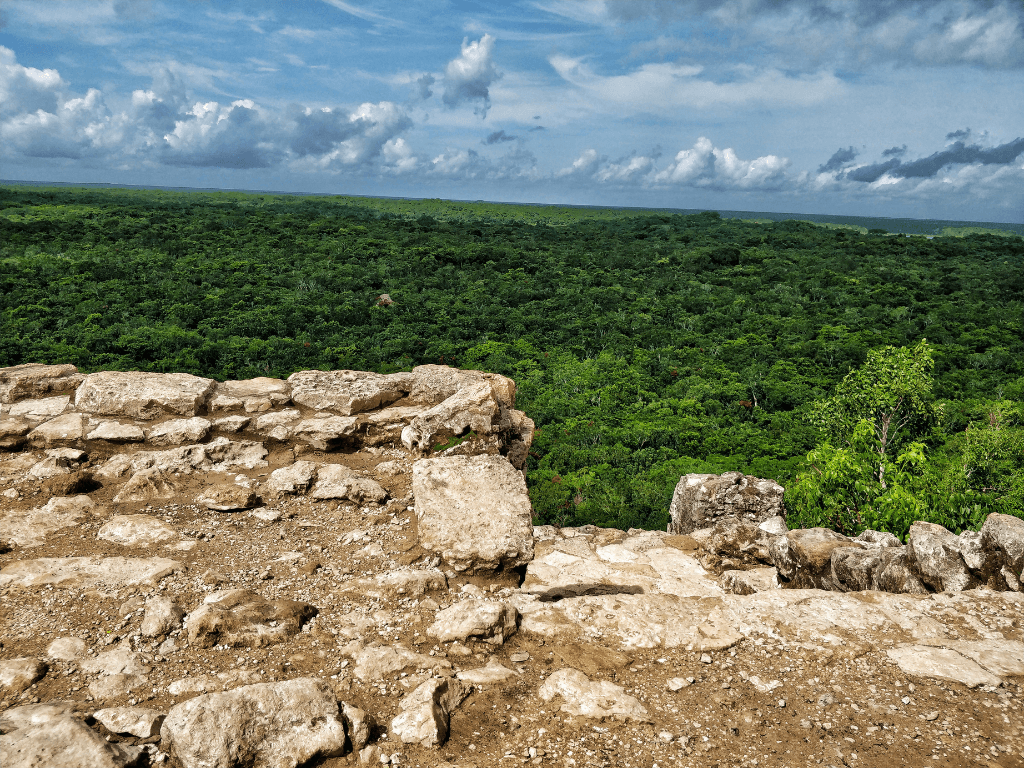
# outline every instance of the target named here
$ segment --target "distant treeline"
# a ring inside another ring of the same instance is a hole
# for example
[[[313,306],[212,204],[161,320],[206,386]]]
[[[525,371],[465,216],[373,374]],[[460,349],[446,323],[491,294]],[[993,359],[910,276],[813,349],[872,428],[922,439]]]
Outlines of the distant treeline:
[[[741,470],[792,485],[826,435],[811,413],[873,349],[911,347],[926,338],[934,367],[927,386],[941,413],[918,438],[933,467],[952,467],[970,425],[991,424],[998,410],[1001,428],[1016,429],[1024,393],[1024,238],[983,234],[929,239],[817,226],[803,221],[747,222],[710,213],[677,215],[611,210],[344,198],[0,186],[0,364],[72,362],[84,369],[184,371],[221,379],[284,375],[307,368],[397,371],[427,362],[482,368],[513,376],[519,384],[519,404],[539,425],[527,472],[535,506],[542,521],[648,527],[664,526],[673,486],[683,472]],[[978,491],[949,524],[962,528],[1010,497]],[[395,302],[385,307],[376,299],[386,292]]]

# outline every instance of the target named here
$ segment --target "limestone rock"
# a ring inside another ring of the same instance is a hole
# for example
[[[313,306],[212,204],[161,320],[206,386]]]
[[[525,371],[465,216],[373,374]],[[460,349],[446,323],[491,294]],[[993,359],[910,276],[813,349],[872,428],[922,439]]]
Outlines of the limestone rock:
[[[317,614],[317,608],[307,603],[281,599],[269,601],[251,590],[237,589],[216,592],[206,597],[203,604],[184,618],[189,645],[201,647],[210,647],[220,644],[233,646],[262,647],[282,641],[300,631],[303,625]]]
[[[960,683],[971,688],[981,685],[999,686],[1001,679],[989,672],[975,662],[950,649],[913,645],[891,649],[886,652],[898,665],[905,674]]]
[[[564,702],[560,708],[564,712],[572,715],[593,718],[615,718],[620,720],[649,721],[648,712],[636,698],[627,694],[622,687],[605,680],[592,681],[580,671],[569,668],[562,668],[551,674],[538,691],[539,698],[549,702],[560,696]]]
[[[79,659],[85,654],[87,646],[84,641],[78,638],[70,637],[65,637],[54,640],[48,647],[46,653],[47,658],[62,661],[73,661]]]
[[[70,446],[76,445],[84,438],[86,422],[82,414],[73,412],[64,414],[41,424],[31,431],[27,437],[28,441],[37,447]]]
[[[427,630],[427,635],[436,639],[440,642],[463,641],[473,638],[494,645],[501,645],[517,631],[518,610],[514,607],[505,603],[476,599],[471,599],[459,602],[438,613],[434,623]]]
[[[104,675],[92,681],[87,688],[94,699],[101,702],[125,697],[147,685],[149,679],[140,675],[124,673],[116,673],[108,675]]]
[[[23,400],[11,406],[9,413],[12,418],[22,417],[35,420],[51,419],[65,412],[70,403],[70,395],[61,395],[41,399]]]
[[[163,422],[147,430],[146,437],[148,442],[155,446],[176,445],[199,442],[206,438],[212,429],[211,421],[201,417],[193,417],[186,419],[175,419]]]
[[[866,529],[854,539],[854,540],[870,546],[890,548],[896,548],[904,546],[901,541],[893,534],[889,532]]]
[[[338,447],[358,433],[359,427],[358,421],[354,417],[332,416],[324,418],[305,419],[291,427],[291,434],[295,439],[306,443],[317,450],[328,451]]]
[[[429,591],[442,591],[447,588],[447,579],[442,572],[434,568],[426,569],[402,569],[364,578],[354,579],[343,584],[339,591],[359,594],[368,597],[378,598],[399,596],[405,597],[422,595]]]
[[[149,738],[159,734],[165,715],[159,711],[138,707],[115,707],[98,710],[92,716],[111,732],[115,733],[135,736],[141,738]]]
[[[169,684],[167,688],[168,693],[175,696],[210,693],[229,691],[240,686],[257,684],[263,682],[258,672],[247,670],[231,670],[213,675],[195,675],[180,679]]]
[[[127,646],[122,646],[83,661],[81,665],[83,671],[107,676],[123,674],[132,676],[147,674],[151,668],[143,663],[138,655]]]
[[[420,545],[425,549],[436,553],[458,571],[477,572],[502,568],[511,569],[530,563],[534,555],[532,508],[523,476],[502,456],[475,456],[419,460],[413,465],[413,487]]]
[[[407,374],[387,375],[358,371],[341,370],[337,371],[304,371],[295,373],[287,378],[292,388],[292,400],[296,403],[317,410],[329,410],[347,416],[383,407],[403,397],[409,389],[411,382]]]
[[[109,743],[77,718],[66,715],[56,717],[43,724],[29,726],[0,737],[0,764],[7,768],[126,768],[135,764],[143,750],[139,747]]]
[[[20,693],[45,676],[48,670],[47,664],[41,660],[36,658],[24,657],[20,658],[0,660],[0,688],[7,693]]]
[[[418,744],[424,747],[437,747],[443,745],[448,738],[451,714],[470,692],[459,680],[451,678],[431,678],[420,685],[400,701],[400,713],[391,722],[390,730],[391,738],[400,743]]]
[[[996,566],[1004,568],[1020,582],[1024,568],[1024,520],[1008,515],[995,513],[988,516],[981,530],[983,548],[990,552]]]
[[[401,438],[405,448],[425,453],[444,439],[465,434],[471,430],[480,435],[486,435],[497,430],[500,421],[501,409],[489,381],[478,381],[463,388],[442,402],[413,418],[410,424],[402,431]]]
[[[208,487],[197,497],[196,501],[208,509],[216,511],[232,511],[250,509],[258,505],[258,499],[256,493],[251,489],[231,483],[224,483]]]
[[[55,365],[47,365],[31,363],[0,368],[0,403],[9,404],[27,398],[41,397],[54,392],[65,392],[75,390],[85,378],[74,365],[67,364]]]
[[[338,756],[344,752],[346,737],[344,725],[338,718],[338,704],[329,686],[323,681],[305,677],[287,681],[244,686],[228,692],[201,695],[172,707],[161,728],[161,745],[184,768],[233,768],[245,766],[260,768],[295,768],[316,759]]]
[[[21,705],[6,710],[0,714],[0,734],[6,734],[19,729],[40,725],[68,716],[85,716],[84,702],[64,701],[51,701],[46,703]]]
[[[176,540],[181,537],[176,530],[162,521],[150,515],[138,514],[140,515],[120,515],[109,519],[98,531],[97,537],[123,546],[151,546]]]
[[[0,589],[8,586],[30,588],[52,584],[64,588],[77,588],[93,586],[117,590],[129,586],[144,584],[156,585],[161,579],[173,573],[185,570],[180,562],[164,558],[84,557],[65,558],[46,558],[13,562],[0,569]]]
[[[159,596],[148,598],[140,631],[143,636],[159,638],[169,634],[176,629],[180,629],[185,615],[185,610],[171,598]]]
[[[228,433],[234,434],[242,431],[248,427],[252,420],[250,417],[240,416],[236,415],[219,418],[213,421],[213,429]]]
[[[296,409],[287,409],[289,410],[271,412],[260,416],[255,419],[254,428],[259,432],[264,433],[268,432],[276,427],[290,424],[301,419],[301,412]]]
[[[728,570],[723,573],[718,582],[724,591],[739,595],[745,595],[780,588],[776,568],[763,567],[743,571],[737,570]]]
[[[165,471],[156,466],[136,471],[113,499],[114,503],[147,502],[152,500],[171,499],[177,495],[178,489],[177,485]]]
[[[408,669],[449,669],[452,665],[445,660],[414,652],[400,646],[370,646],[359,648],[353,655],[355,663],[354,675],[364,682],[375,681]]]
[[[340,464],[321,464],[318,468],[316,482],[309,494],[313,499],[348,499],[358,504],[373,502],[378,503],[387,498],[387,492],[375,481]]]
[[[907,550],[911,567],[923,582],[934,590],[954,592],[972,588],[979,583],[969,570],[960,553],[960,539],[941,525],[919,521],[911,525],[907,538]]]
[[[817,588],[830,589],[834,587],[832,580],[831,558],[834,550],[845,547],[860,547],[861,545],[846,537],[829,529],[821,528],[791,530],[784,536],[775,537],[769,542],[768,551],[780,577],[786,581],[784,586],[790,588]]]
[[[6,451],[19,450],[26,442],[25,436],[32,430],[32,423],[24,419],[0,416],[0,451]]]
[[[500,683],[512,677],[516,677],[518,673],[502,665],[492,658],[485,666],[469,670],[460,671],[456,675],[458,679],[470,685],[492,685]]]
[[[484,381],[489,385],[496,400],[507,408],[513,408],[515,404],[516,385],[512,380],[498,374],[463,370],[449,366],[433,364],[415,366],[412,371],[412,384],[409,394],[410,399],[422,404],[437,405],[467,387]]]
[[[776,516],[784,517],[783,495],[784,489],[774,481],[744,475],[739,472],[729,472],[721,475],[705,474],[690,474],[682,476],[676,486],[670,508],[671,520],[668,527],[669,533],[684,534],[710,526],[723,517],[733,517],[752,522],[756,524]]]
[[[266,485],[271,489],[280,493],[303,494],[307,492],[315,480],[317,475],[318,464],[308,461],[299,460],[289,466],[276,469],[270,475]]]
[[[216,385],[215,381],[182,373],[172,373],[118,372],[108,371],[87,375],[76,391],[75,406],[80,411],[100,415],[109,415],[141,419],[155,419],[167,413],[188,417],[194,417],[203,410]]]
[[[117,444],[142,442],[146,439],[143,429],[137,425],[113,421],[103,421],[87,435],[87,440],[102,440]]]
[[[375,723],[373,717],[363,710],[347,703],[341,702],[341,714],[349,740],[352,752],[358,752],[366,746],[371,738]]]
[[[49,534],[56,530],[76,525],[90,514],[96,512],[96,505],[87,494],[69,497],[53,497],[44,506],[27,510],[9,512],[0,519],[0,539],[13,542],[22,547],[33,547],[42,545]]]
[[[217,385],[211,404],[213,410],[244,408],[248,413],[261,412],[286,405],[291,401],[291,387],[287,381],[265,377],[258,377],[253,379],[226,381]]]

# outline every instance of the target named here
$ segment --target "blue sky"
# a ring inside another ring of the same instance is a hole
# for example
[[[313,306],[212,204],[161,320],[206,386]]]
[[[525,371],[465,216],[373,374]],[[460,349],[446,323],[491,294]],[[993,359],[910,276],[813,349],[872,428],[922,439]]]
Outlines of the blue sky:
[[[362,0],[72,0],[5,0],[0,7],[0,152],[1,178],[589,204],[759,210],[1024,222],[1024,1],[1014,0],[536,0],[520,2],[389,2]]]

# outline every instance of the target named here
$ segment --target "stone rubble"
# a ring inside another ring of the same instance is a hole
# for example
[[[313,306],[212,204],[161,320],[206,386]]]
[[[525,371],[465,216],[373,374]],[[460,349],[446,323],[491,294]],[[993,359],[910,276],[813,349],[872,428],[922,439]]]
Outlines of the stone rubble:
[[[288,378],[219,383],[185,374],[79,373],[71,366],[18,366],[0,372],[0,765],[23,766],[265,766],[383,764],[436,768],[528,765],[599,767],[873,765],[1015,765],[1024,758],[1024,592],[1024,519],[991,514],[980,531],[960,534],[917,522],[905,544],[889,534],[868,530],[853,539],[824,529],[788,531],[780,486],[738,473],[680,478],[667,532],[535,526],[522,470],[534,425],[515,405],[515,383],[498,375],[428,365],[400,374],[306,371]]]

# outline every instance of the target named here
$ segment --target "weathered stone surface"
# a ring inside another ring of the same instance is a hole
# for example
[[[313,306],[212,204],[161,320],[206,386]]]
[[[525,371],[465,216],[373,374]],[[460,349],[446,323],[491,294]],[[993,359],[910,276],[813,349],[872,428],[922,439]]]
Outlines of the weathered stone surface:
[[[167,472],[157,467],[152,467],[136,471],[113,499],[114,503],[145,502],[153,500],[174,498],[178,492],[178,486]]]
[[[144,616],[140,630],[141,634],[148,637],[162,637],[169,634],[176,629],[180,629],[186,611],[172,599],[168,597],[157,596],[147,599]]]
[[[219,430],[226,433],[235,434],[242,431],[248,427],[252,420],[250,417],[236,415],[219,418],[213,421],[213,426],[215,430]]]
[[[904,546],[901,541],[892,533],[867,529],[857,536],[854,540],[870,546],[890,548],[896,548]]]
[[[203,410],[216,385],[215,381],[182,373],[117,372],[109,371],[87,375],[76,391],[75,404],[79,411],[101,415],[110,415],[141,419],[154,419],[168,413],[188,417],[194,417]]]
[[[165,714],[155,710],[138,707],[115,707],[98,710],[92,716],[111,732],[143,738],[147,738],[158,735],[162,724],[165,718]]]
[[[911,525],[907,538],[907,551],[911,568],[925,584],[937,591],[961,591],[979,585],[978,581],[969,570],[960,553],[960,539],[942,526],[928,522],[918,521]]]
[[[76,525],[96,510],[96,505],[88,495],[79,495],[70,497],[53,497],[44,506],[27,510],[16,510],[8,512],[0,520],[0,539],[13,542],[22,547],[33,547],[42,545],[49,534],[56,530]]]
[[[75,390],[85,378],[74,365],[67,364],[57,365],[47,365],[31,363],[0,368],[0,403],[9,404],[27,398],[41,397],[54,392],[65,392]]]
[[[851,539],[829,529],[821,528],[790,530],[786,535],[772,538],[768,546],[769,555],[781,578],[785,580],[783,586],[789,588],[833,588],[831,561],[833,551],[840,548],[862,546]]]
[[[292,400],[296,403],[317,410],[329,410],[347,416],[383,407],[403,397],[409,390],[411,382],[408,374],[385,375],[367,372],[342,370],[338,371],[304,371],[295,373],[287,378],[292,388]]]
[[[982,527],[982,547],[990,552],[996,566],[1000,568],[1005,568],[1020,582],[1024,568],[1024,520],[1006,514],[990,514]]]
[[[205,488],[196,499],[197,503],[202,505],[208,509],[216,511],[232,511],[250,509],[258,505],[258,496],[252,489],[231,483],[222,483]]]
[[[86,422],[81,413],[73,413],[64,414],[39,425],[28,434],[27,438],[30,443],[37,447],[72,446],[77,444],[84,438]]]
[[[758,523],[775,516],[785,516],[783,501],[784,488],[773,481],[744,475],[739,472],[731,472],[720,475],[702,474],[684,475],[677,484],[670,507],[671,520],[668,529],[669,533],[684,534],[713,525],[716,521],[725,517],[733,517],[752,522]]]
[[[722,573],[718,583],[724,591],[739,595],[745,595],[780,588],[776,568],[762,567],[743,571],[737,570],[728,570]]]
[[[324,418],[305,419],[290,427],[290,433],[295,439],[306,443],[317,450],[328,451],[338,447],[357,434],[359,427],[358,420],[353,417],[332,416]]]
[[[50,419],[64,413],[70,403],[70,395],[62,395],[43,399],[23,400],[12,405],[9,412],[10,416],[15,418],[22,417],[35,420]]]
[[[85,654],[87,646],[84,641],[78,638],[70,637],[65,637],[54,640],[48,647],[46,653],[47,658],[62,661],[73,661],[81,657]]]
[[[101,440],[119,444],[141,442],[145,441],[145,434],[142,428],[135,424],[127,424],[115,421],[103,421],[87,435],[87,440]]]
[[[413,466],[413,485],[420,546],[438,554],[456,570],[473,572],[503,568],[510,569],[530,563],[534,554],[532,508],[523,476],[503,456],[476,456],[419,460]]]
[[[86,672],[104,675],[116,675],[120,674],[133,675],[139,675],[146,674],[150,671],[150,667],[144,664],[137,653],[133,652],[130,647],[125,645],[103,653],[83,661],[82,670]]]
[[[456,674],[457,678],[467,684],[480,686],[497,684],[518,676],[518,673],[502,665],[492,658],[486,666],[461,671]]]
[[[878,568],[873,571],[872,588],[885,592],[897,594],[927,594],[929,591],[927,587],[918,577],[911,567],[909,554],[906,547],[888,548],[883,555],[883,559]]]
[[[358,504],[370,502],[378,503],[387,498],[387,492],[379,483],[341,464],[321,464],[318,468],[316,481],[308,495],[315,499],[348,499]]]
[[[374,718],[368,713],[360,708],[345,702],[340,702],[341,714],[352,752],[358,752],[364,748],[370,740],[375,724]]]
[[[440,642],[463,641],[473,638],[494,645],[501,645],[517,631],[518,612],[515,607],[505,603],[480,599],[470,599],[461,601],[438,613],[434,622],[427,630],[427,635],[436,639]]]
[[[0,738],[0,764],[7,768],[126,768],[136,763],[142,751],[141,747],[109,743],[78,719],[67,715],[55,717],[45,723],[22,728]]]
[[[289,466],[280,468],[272,472],[268,478],[267,485],[271,490],[281,493],[300,494],[306,493],[312,485],[317,476],[318,464],[310,461],[299,460]]]
[[[124,546],[151,546],[178,540],[180,536],[176,530],[162,521],[150,515],[138,514],[140,515],[122,515],[116,516],[107,521],[98,531],[97,537]]]
[[[468,695],[469,691],[459,680],[451,678],[433,678],[424,682],[400,701],[401,713],[391,721],[390,731],[391,737],[399,743],[419,744],[424,747],[435,747],[443,745],[448,739],[451,713]]]
[[[86,716],[88,705],[83,702],[69,701],[64,701],[53,701],[37,704],[28,704],[10,708],[0,713],[0,734],[6,734],[19,729],[45,724],[66,716]]]
[[[100,586],[113,589],[142,584],[154,585],[170,574],[184,570],[184,566],[179,562],[165,558],[83,557],[47,558],[13,562],[0,569],[0,588],[9,586],[29,588],[51,584],[66,588],[77,588],[87,586]]]
[[[237,589],[216,592],[206,597],[202,605],[187,615],[185,624],[189,645],[201,647],[210,647],[220,644],[233,646],[262,647],[282,641],[300,631],[303,625],[317,614],[317,609],[308,603],[286,600],[267,600],[251,590]]]
[[[371,577],[354,579],[342,585],[339,591],[353,593],[376,598],[400,596],[405,597],[422,595],[429,591],[441,591],[447,588],[447,579],[440,570],[433,568],[426,569],[404,569],[388,572]]]
[[[489,381],[478,381],[463,388],[445,400],[413,418],[410,424],[401,432],[401,439],[407,449],[421,452],[426,452],[445,439],[465,434],[471,430],[480,435],[486,435],[497,430],[500,425],[501,409]]]
[[[560,710],[572,715],[593,718],[613,718],[621,720],[646,721],[650,719],[647,711],[635,697],[628,695],[622,687],[605,680],[592,681],[580,671],[569,668],[562,668],[551,674],[538,691],[538,695],[545,701],[552,702],[557,696],[563,700]]]
[[[94,699],[101,702],[108,701],[129,696],[132,692],[142,688],[148,683],[148,678],[140,675],[123,673],[115,673],[108,675],[103,675],[91,682],[88,687],[88,691]]]
[[[193,417],[186,419],[175,419],[163,422],[147,430],[146,435],[147,441],[154,446],[175,445],[198,442],[206,438],[212,429],[211,421],[201,417]]]
[[[353,653],[355,664],[354,675],[364,682],[376,681],[407,669],[450,669],[451,665],[447,660],[416,653],[400,646],[374,646],[361,647]]]
[[[224,472],[236,468],[252,469],[267,466],[266,459],[268,452],[262,443],[249,441],[233,441],[225,437],[219,437],[205,444],[183,446],[162,451],[140,452],[132,455],[129,464],[131,471],[136,472],[143,469],[155,468],[168,472],[190,473],[195,472]],[[126,455],[117,455],[107,462],[115,467],[109,474],[116,477],[118,472],[124,474]],[[106,473],[107,464],[96,473]]]
[[[283,380],[265,377],[258,377],[253,379],[226,381],[217,385],[211,404],[212,410],[243,408],[249,413],[260,412],[286,405],[291,401],[291,385]]]
[[[283,425],[291,424],[301,419],[301,412],[297,409],[287,409],[289,410],[271,412],[260,416],[255,419],[254,428],[261,433],[269,431],[276,427]]]
[[[898,665],[905,674],[960,683],[971,688],[981,685],[998,686],[1001,681],[999,677],[989,672],[975,662],[950,649],[913,645],[891,649],[886,652]]]
[[[420,404],[437,405],[463,389],[483,381],[489,385],[496,400],[507,408],[513,408],[515,404],[516,385],[512,380],[498,374],[463,370],[445,365],[429,364],[414,367],[412,371],[412,384],[409,394],[410,399]]]
[[[20,693],[45,676],[48,670],[48,665],[43,661],[36,658],[24,657],[20,658],[0,660],[0,688],[6,693]]]
[[[240,687],[228,692],[201,695],[172,707],[161,728],[161,746],[185,768],[295,768],[315,759],[342,755],[346,744],[345,726],[338,718],[338,703],[326,682],[309,678]]]
[[[246,670],[231,670],[213,675],[203,675],[191,676],[177,680],[168,685],[167,692],[173,696],[196,694],[214,693],[231,690],[240,686],[257,684],[263,682],[258,672]]]

